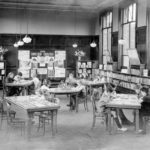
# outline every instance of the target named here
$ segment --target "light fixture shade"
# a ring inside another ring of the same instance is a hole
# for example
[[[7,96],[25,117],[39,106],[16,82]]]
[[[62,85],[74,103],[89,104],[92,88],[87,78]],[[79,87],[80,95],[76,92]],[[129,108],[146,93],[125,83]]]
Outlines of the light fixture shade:
[[[93,48],[97,46],[97,45],[94,41],[89,45]]]
[[[73,48],[77,48],[78,47],[77,43],[75,43],[71,46],[73,46]]]
[[[16,41],[14,44],[14,47],[18,48],[17,47],[19,46]]]
[[[24,43],[29,43],[33,40],[28,36],[26,35],[23,39]]]
[[[123,45],[127,44],[125,43],[127,42],[123,39],[119,39],[118,42],[118,44]]]
[[[24,42],[20,40],[19,40],[17,44],[19,45],[17,46],[23,46],[24,44]]]

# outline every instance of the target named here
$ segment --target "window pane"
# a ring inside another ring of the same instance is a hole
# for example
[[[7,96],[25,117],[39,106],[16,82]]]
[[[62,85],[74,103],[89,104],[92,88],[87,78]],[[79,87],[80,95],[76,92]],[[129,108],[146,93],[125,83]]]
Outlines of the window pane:
[[[125,24],[124,26],[123,24],[123,39],[125,40],[125,44],[123,46],[123,54],[126,55],[127,55],[127,49],[129,49],[129,24]]]
[[[133,21],[136,21],[136,4],[134,2],[133,7]]]
[[[103,28],[107,27],[106,26],[107,21],[106,23],[107,20],[105,19],[107,19],[105,15],[103,18]]]
[[[130,5],[129,8],[129,21],[132,21],[133,13],[133,5]]]
[[[103,32],[103,54],[104,54],[106,50],[107,52],[107,47],[108,49],[107,44],[107,29],[104,29]]]
[[[111,57],[111,28],[109,28],[108,31],[108,48],[109,54]]]
[[[127,8],[125,9],[124,9],[123,22],[124,23],[126,23],[128,19],[128,8]]]
[[[130,23],[130,48],[135,48],[135,22],[131,22],[133,23]]]
[[[112,25],[112,12],[110,12],[110,28]]]
[[[108,12],[107,14],[107,27],[109,27],[110,21],[110,16]]]

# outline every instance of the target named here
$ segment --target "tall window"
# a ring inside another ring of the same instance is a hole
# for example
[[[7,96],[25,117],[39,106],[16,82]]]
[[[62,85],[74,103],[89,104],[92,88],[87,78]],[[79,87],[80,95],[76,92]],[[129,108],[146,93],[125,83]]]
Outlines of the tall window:
[[[102,37],[103,43],[102,41],[103,45],[102,47],[103,53],[103,64],[107,64],[108,61],[110,61],[111,55],[111,37],[112,33],[111,35],[112,31],[112,12],[108,12],[104,15],[103,15],[101,19],[102,19]]]
[[[124,45],[123,46],[123,56],[124,58],[122,59],[125,59],[126,56],[124,55],[127,55],[127,50],[130,49],[134,49],[135,47],[135,37],[136,21],[136,4],[134,3],[130,5],[122,10],[122,26],[123,34],[123,38],[125,41]],[[126,61],[126,62],[124,61],[123,65],[128,66],[129,64],[130,63]]]

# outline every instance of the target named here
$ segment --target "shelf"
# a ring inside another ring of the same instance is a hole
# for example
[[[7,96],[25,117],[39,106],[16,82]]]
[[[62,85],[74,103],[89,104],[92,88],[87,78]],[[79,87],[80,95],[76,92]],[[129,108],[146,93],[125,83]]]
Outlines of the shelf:
[[[134,90],[134,86],[139,83],[144,86],[150,86],[150,77],[141,76],[129,74],[122,73],[113,71],[100,70],[101,74],[105,75],[103,76],[108,76],[110,78],[114,81],[116,80],[119,81],[117,80],[121,81],[121,84],[123,85],[120,85],[121,87],[126,88],[132,90]]]

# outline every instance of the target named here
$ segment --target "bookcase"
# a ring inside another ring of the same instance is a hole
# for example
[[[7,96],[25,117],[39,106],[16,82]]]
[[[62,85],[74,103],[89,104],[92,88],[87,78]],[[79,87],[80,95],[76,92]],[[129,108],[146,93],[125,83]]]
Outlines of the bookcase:
[[[106,77],[109,77],[110,78],[110,82],[113,83],[118,82],[119,80],[120,84],[119,86],[120,86],[127,89],[132,90],[134,90],[135,85],[140,83],[140,84],[144,86],[148,86],[149,88],[150,84],[150,77],[141,76],[137,75],[127,74],[113,71],[105,70],[99,70],[100,75],[102,75]]]
[[[5,79],[6,71],[6,62],[4,61],[0,61],[0,89],[3,89],[3,83]]]
[[[78,78],[82,78],[91,79],[95,72],[96,72],[95,69],[98,69],[98,61],[94,60],[80,60],[82,61],[77,61],[76,64],[76,77]]]

